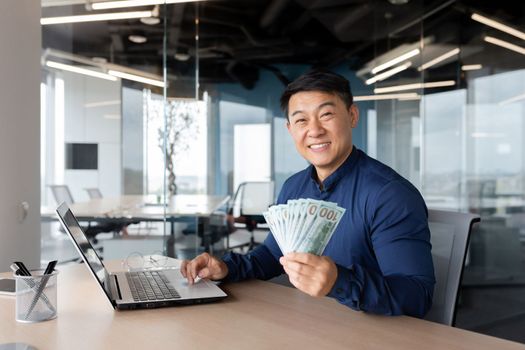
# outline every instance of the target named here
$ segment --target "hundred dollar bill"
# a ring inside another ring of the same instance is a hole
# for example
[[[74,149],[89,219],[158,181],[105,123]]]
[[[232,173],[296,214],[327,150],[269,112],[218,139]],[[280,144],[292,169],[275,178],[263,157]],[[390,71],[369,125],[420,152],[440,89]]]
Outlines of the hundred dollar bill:
[[[299,200],[288,200],[286,206],[287,204],[288,210],[288,219],[286,223],[286,230],[285,234],[287,238],[287,241],[291,240],[293,236],[293,234],[294,226],[297,214],[297,209]]]
[[[280,235],[281,235],[282,231],[283,231],[281,225],[280,214],[281,208],[285,205],[273,205],[275,206],[271,206],[268,210],[269,214],[273,217],[273,221],[275,225],[276,233]]]
[[[310,219],[309,224],[304,234],[304,237],[298,246],[296,251],[309,253],[317,255],[321,255],[342,217],[345,212],[345,209],[331,203],[323,203],[318,206],[313,219]]]
[[[276,219],[280,235],[284,241],[285,239],[285,234],[286,228],[285,228],[287,217],[287,212],[285,212],[286,206],[285,204],[281,204],[276,206],[275,211]]]
[[[322,203],[322,201],[315,200],[311,199],[306,199],[305,207],[302,211],[301,215],[302,215],[301,219],[298,223],[296,230],[295,240],[291,244],[291,250],[300,252],[299,248],[301,247],[303,241],[313,225],[317,217],[317,213]]]
[[[313,253],[318,255],[322,254],[345,210],[339,207],[335,203],[311,199],[288,200],[287,204],[276,205],[269,208],[263,215],[270,228],[271,232],[283,254],[293,251]]]
[[[286,248],[286,243],[281,236],[279,232],[273,219],[273,216],[267,211],[268,212],[263,212],[263,217],[264,215],[265,220],[269,227],[271,232],[275,239],[282,253],[285,254]]]
[[[290,236],[289,247],[289,251],[293,251],[293,244],[298,238],[299,233],[298,228],[302,222],[306,208],[307,200],[303,199],[300,199],[293,203],[295,204],[292,209],[292,219]]]

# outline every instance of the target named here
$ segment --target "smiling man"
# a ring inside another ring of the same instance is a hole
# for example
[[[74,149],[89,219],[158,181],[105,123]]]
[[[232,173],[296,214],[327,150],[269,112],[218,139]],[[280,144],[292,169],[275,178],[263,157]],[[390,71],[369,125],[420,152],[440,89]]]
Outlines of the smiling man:
[[[284,256],[270,233],[263,244],[245,255],[230,253],[219,259],[205,253],[190,261],[183,261],[181,271],[191,284],[197,276],[218,280],[238,281],[250,278],[269,279],[285,272],[295,287],[312,296],[331,296],[350,308],[378,314],[391,315],[406,314],[422,318],[431,306],[435,280],[431,255],[430,235],[428,227],[426,205],[415,187],[389,167],[369,157],[362,151],[353,146],[352,129],[356,127],[359,119],[359,111],[353,100],[348,81],[343,77],[328,71],[314,70],[303,75],[287,86],[281,98],[281,105],[287,117],[287,127],[298,151],[311,165],[286,181],[278,197],[278,204],[285,204],[289,199],[309,198],[333,202],[347,209],[322,256],[305,253],[290,253]]]

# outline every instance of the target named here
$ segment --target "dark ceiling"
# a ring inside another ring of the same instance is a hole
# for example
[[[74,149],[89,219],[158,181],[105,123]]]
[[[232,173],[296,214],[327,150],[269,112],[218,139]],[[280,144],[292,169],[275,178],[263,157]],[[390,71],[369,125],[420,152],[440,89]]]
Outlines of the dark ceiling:
[[[482,33],[491,32],[490,28],[469,19],[473,10],[498,19],[523,30],[525,22],[525,3],[521,1],[464,1],[370,0],[217,0],[160,6],[159,18],[166,19],[166,45],[168,74],[180,81],[195,79],[195,58],[198,52],[200,84],[223,82],[238,82],[249,89],[254,87],[262,70],[272,71],[284,84],[293,77],[284,76],[278,68],[280,64],[303,64],[330,68],[341,64],[357,71],[368,61],[401,44],[417,42],[424,35],[432,35],[436,42],[463,45],[479,44]],[[110,62],[162,74],[164,29],[163,21],[156,25],[146,25],[137,20],[114,21],[43,26],[43,46],[58,49],[88,57],[104,57]],[[42,8],[42,17],[87,13],[84,5]],[[127,39],[130,34],[141,34],[149,40],[144,44],[134,44]],[[444,67],[431,72],[440,78],[452,74]],[[197,51],[195,39],[196,30],[195,17],[199,17],[199,45]],[[187,62],[175,59],[175,53],[190,54]]]

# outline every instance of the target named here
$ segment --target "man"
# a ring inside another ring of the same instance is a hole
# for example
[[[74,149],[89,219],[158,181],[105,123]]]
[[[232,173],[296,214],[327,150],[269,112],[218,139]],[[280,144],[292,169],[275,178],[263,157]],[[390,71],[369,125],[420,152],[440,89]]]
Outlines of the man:
[[[290,253],[283,256],[273,236],[269,234],[264,243],[245,255],[230,253],[219,259],[204,253],[190,262],[184,261],[180,269],[191,285],[197,277],[219,280],[236,281],[250,278],[269,279],[285,272],[295,287],[312,296],[330,296],[349,307],[367,312],[389,315],[405,314],[422,318],[430,308],[435,284],[426,206],[418,190],[389,167],[369,157],[352,145],[352,129],[357,126],[359,111],[353,100],[348,81],[343,76],[320,70],[307,73],[288,85],[281,98],[281,105],[287,116],[287,127],[298,151],[312,165],[292,176],[285,182],[278,198],[278,204],[285,204],[289,199],[310,198],[333,202],[347,209],[322,256],[303,253]]]

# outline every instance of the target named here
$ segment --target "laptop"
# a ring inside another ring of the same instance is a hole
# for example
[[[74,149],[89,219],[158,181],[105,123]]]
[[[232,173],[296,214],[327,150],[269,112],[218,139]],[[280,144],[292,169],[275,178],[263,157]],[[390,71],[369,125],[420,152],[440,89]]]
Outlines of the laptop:
[[[227,296],[217,285],[210,281],[204,279],[190,286],[181,274],[179,269],[147,269],[109,273],[102,262],[99,256],[85,235],[76,218],[66,203],[62,203],[56,210],[61,223],[76,247],[84,262],[110,302],[114,309],[124,310],[129,309],[152,308],[217,301]]]

